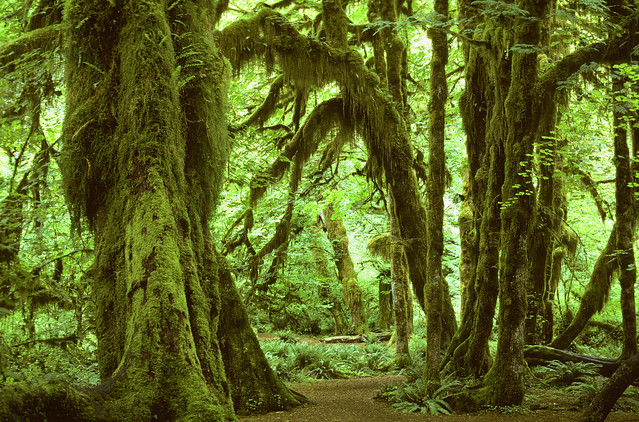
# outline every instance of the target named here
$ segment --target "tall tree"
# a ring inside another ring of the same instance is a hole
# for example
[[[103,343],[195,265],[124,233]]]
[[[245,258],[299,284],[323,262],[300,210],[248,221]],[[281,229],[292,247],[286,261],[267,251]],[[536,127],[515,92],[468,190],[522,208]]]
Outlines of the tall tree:
[[[446,75],[446,66],[448,59],[448,41],[445,29],[448,19],[448,0],[435,0],[434,7],[437,25],[428,31],[433,43],[430,82],[429,125],[429,169],[427,185],[428,211],[428,224],[427,281],[424,294],[428,303],[427,312],[427,345],[425,375],[426,381],[438,383],[439,379],[442,332],[443,285],[442,264],[442,257],[444,246],[443,226],[444,214],[444,198],[446,170],[445,159],[445,124],[448,89]]]
[[[228,153],[225,112],[230,66],[212,43],[211,32],[225,4],[212,1],[185,1],[172,4],[159,0],[101,2],[88,0],[65,2],[66,113],[63,131],[64,146],[61,159],[65,191],[77,228],[86,223],[94,235],[96,253],[93,288],[97,311],[98,363],[103,384],[93,393],[107,399],[107,414],[90,414],[94,406],[83,403],[87,396],[77,392],[56,404],[58,390],[46,388],[40,406],[30,412],[53,412],[60,417],[82,415],[85,420],[117,419],[134,421],[161,418],[168,420],[235,420],[233,401],[241,412],[248,399],[260,398],[254,411],[288,408],[303,400],[285,387],[270,369],[257,342],[231,278],[215,251],[208,224],[216,203]],[[9,405],[0,408],[2,416],[19,410]],[[4,396],[5,404],[16,396]]]

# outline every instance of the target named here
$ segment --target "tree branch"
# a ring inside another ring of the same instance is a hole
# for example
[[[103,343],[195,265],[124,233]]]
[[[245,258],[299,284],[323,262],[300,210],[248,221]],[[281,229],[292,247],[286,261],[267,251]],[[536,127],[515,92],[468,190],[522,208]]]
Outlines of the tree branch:
[[[0,76],[3,76],[14,71],[18,63],[22,60],[27,60],[35,57],[37,61],[43,58],[42,52],[48,51],[52,51],[59,46],[63,28],[63,24],[56,24],[37,29],[26,33],[15,40],[0,47]]]

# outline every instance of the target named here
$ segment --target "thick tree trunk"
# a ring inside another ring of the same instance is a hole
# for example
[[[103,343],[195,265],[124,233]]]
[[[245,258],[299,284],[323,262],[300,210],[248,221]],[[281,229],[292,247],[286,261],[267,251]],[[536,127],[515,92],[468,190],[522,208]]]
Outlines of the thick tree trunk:
[[[466,144],[469,157],[470,187],[471,200],[474,205],[475,232],[472,246],[471,279],[467,289],[465,308],[460,328],[448,349],[446,360],[447,370],[477,377],[483,376],[488,370],[492,362],[488,349],[488,341],[492,331],[499,285],[500,221],[500,201],[504,175],[504,153],[502,143],[506,135],[504,102],[510,78],[510,60],[499,55],[496,63],[489,64],[493,55],[479,49],[470,49],[466,59],[466,80],[471,81],[466,88],[460,106],[467,138]],[[495,49],[500,50],[500,46],[496,44]],[[495,42],[501,42],[497,36]]]
[[[257,366],[265,364],[232,284],[217,259],[208,225],[221,183],[227,155],[225,100],[230,67],[210,41],[218,5],[206,0],[180,2],[169,9],[164,1],[124,2],[117,7],[90,0],[66,3],[67,112],[64,129],[63,172],[66,194],[76,221],[86,217],[94,234],[96,253],[93,290],[97,308],[98,362],[103,383],[99,390],[108,397],[108,407],[117,420],[145,421],[157,418],[165,420],[235,420],[231,396],[240,404],[248,403],[243,384],[232,390],[227,380],[217,332],[226,348],[237,347],[237,341],[251,339],[252,355],[234,356],[228,367],[232,378],[253,386],[268,407],[286,390],[268,372],[268,366],[239,376],[233,368],[240,359]],[[219,323],[221,312],[227,312],[222,319],[236,325],[227,332]],[[289,394],[285,408],[297,399]],[[223,309],[224,304],[232,304],[234,308]]]
[[[219,256],[217,264],[219,270],[221,309],[220,323],[217,334],[226,374],[230,385],[234,407],[236,414],[259,413],[288,409],[307,401],[306,398],[288,389],[274,372],[261,349],[258,341],[249,322],[248,316],[223,257]]]
[[[500,280],[499,297],[499,334],[495,359],[484,380],[486,390],[481,393],[486,403],[497,405],[520,405],[523,399],[525,389],[524,382],[525,365],[523,357],[524,333],[524,321],[526,310],[526,282],[529,276],[530,239],[535,206],[535,201],[530,158],[533,152],[533,143],[538,121],[537,99],[533,97],[537,73],[537,55],[529,52],[513,51],[512,56],[512,67],[511,82],[505,104],[507,131],[505,149],[504,183],[502,189]],[[525,0],[519,5],[535,19],[515,18],[514,35],[514,45],[526,43],[536,45],[540,37],[540,22],[546,12],[547,2]]]
[[[341,281],[344,298],[349,309],[351,317],[351,330],[356,334],[368,333],[368,323],[366,314],[365,305],[362,299],[362,291],[357,279],[357,275],[349,250],[349,241],[345,226],[341,218],[335,214],[332,204],[329,204],[322,212],[322,219],[327,231],[327,236],[333,247],[334,255],[339,277]]]

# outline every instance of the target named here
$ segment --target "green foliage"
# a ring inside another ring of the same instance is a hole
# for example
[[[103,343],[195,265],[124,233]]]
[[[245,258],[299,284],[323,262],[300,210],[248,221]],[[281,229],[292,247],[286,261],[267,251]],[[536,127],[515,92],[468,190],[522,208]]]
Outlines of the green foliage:
[[[384,386],[377,396],[379,398],[391,402],[394,408],[407,412],[415,412],[436,415],[443,414],[447,415],[451,414],[452,410],[448,400],[453,392],[461,386],[461,382],[448,378],[443,380],[440,386],[434,389],[425,384],[423,379],[419,378],[409,383],[405,383],[400,386]]]
[[[388,365],[392,360],[393,352],[386,347],[376,344],[369,344],[364,346],[354,345],[328,345],[310,344],[306,342],[290,343],[280,340],[262,342],[262,348],[272,368],[282,379],[292,381],[301,381],[307,379],[339,379],[348,376],[363,376],[379,374],[387,371]]]
[[[581,380],[573,382],[570,386],[567,387],[567,390],[575,394],[577,398],[577,403],[582,406],[587,406],[594,398],[604,385],[605,381],[604,377],[595,377],[585,380]]]
[[[546,377],[552,385],[560,386],[562,387],[569,386],[575,383],[582,383],[591,379],[597,376],[600,365],[584,362],[561,362],[556,360],[551,362],[545,367],[541,367],[538,371]]]

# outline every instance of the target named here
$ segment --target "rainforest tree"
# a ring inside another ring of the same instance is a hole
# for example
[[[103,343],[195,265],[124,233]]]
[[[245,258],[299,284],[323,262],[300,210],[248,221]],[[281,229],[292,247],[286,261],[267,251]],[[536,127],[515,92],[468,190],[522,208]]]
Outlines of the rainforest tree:
[[[94,235],[96,252],[93,289],[97,310],[98,361],[103,385],[94,393],[107,400],[107,415],[91,414],[92,405],[77,409],[87,394],[70,395],[68,401],[55,403],[59,390],[45,390],[39,411],[56,415],[86,415],[87,419],[149,420],[159,416],[169,420],[235,420],[234,410],[247,411],[247,393],[258,405],[250,410],[262,411],[293,406],[303,399],[289,391],[270,370],[251,330],[233,283],[214,247],[207,223],[216,204],[228,152],[225,112],[230,66],[212,43],[211,33],[226,4],[206,1],[189,1],[170,4],[164,1],[116,2],[70,1],[64,4],[64,51],[67,97],[61,162],[67,199],[77,228],[86,225]],[[1,414],[5,415],[36,411],[20,407],[20,396],[33,393],[17,390],[5,399]]]

